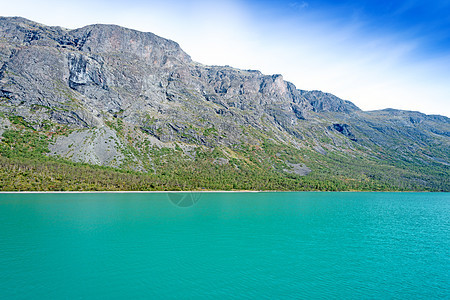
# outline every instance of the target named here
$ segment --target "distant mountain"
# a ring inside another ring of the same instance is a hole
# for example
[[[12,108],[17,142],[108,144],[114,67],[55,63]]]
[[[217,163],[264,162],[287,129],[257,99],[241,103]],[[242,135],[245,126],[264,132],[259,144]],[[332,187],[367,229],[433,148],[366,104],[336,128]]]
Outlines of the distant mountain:
[[[258,189],[281,190],[431,190],[450,191],[450,119],[446,117],[392,109],[364,112],[352,103],[325,92],[299,90],[280,75],[265,75],[258,71],[237,69],[227,66],[206,66],[193,61],[175,42],[157,36],[113,25],[92,25],[73,30],[42,25],[22,18],[0,18],[0,133],[4,135],[0,143],[3,179],[0,189]],[[84,168],[109,174],[109,182],[74,174]],[[138,178],[134,184],[125,185],[117,178],[132,175]],[[105,166],[100,169],[69,161]],[[51,178],[46,178],[45,167]]]

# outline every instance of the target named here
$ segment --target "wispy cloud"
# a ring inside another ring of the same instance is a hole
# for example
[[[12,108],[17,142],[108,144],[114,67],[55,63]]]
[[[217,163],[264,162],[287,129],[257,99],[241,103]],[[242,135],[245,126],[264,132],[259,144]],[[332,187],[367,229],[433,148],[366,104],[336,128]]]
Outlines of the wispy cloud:
[[[300,2],[291,2],[289,3],[289,7],[290,7],[296,10],[300,11],[305,9],[308,8],[309,4],[308,2],[302,1]]]

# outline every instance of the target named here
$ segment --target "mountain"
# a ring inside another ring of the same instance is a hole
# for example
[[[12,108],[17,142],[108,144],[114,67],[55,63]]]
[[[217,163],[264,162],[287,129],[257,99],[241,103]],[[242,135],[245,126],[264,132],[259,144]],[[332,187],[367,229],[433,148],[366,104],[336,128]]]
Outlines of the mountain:
[[[254,70],[242,70],[226,66],[206,66],[193,61],[176,43],[158,36],[113,25],[91,25],[75,30],[47,26],[21,18],[4,18],[0,19],[0,116],[1,190],[117,189],[190,189],[317,190],[417,190],[450,191],[450,119],[442,116],[390,109],[364,112],[350,102],[325,92],[301,90],[280,75],[266,75]]]

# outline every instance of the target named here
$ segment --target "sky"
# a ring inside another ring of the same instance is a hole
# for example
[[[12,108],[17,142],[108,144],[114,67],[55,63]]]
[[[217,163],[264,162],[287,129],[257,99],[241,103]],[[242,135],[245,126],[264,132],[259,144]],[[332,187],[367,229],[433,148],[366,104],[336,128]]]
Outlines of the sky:
[[[284,79],[295,84],[297,88],[305,90],[321,90],[351,101],[364,110],[391,108],[420,111],[429,114],[450,115],[450,0],[391,1],[361,0],[357,1],[295,0],[280,1],[228,0],[219,1],[191,0],[167,0],[163,1],[143,0],[81,0],[75,1],[57,0],[0,0],[1,16],[21,16],[48,25],[76,28],[95,23],[115,24],[155,34],[176,41],[195,61],[208,65],[228,65],[239,68],[259,70],[265,74],[282,74]]]

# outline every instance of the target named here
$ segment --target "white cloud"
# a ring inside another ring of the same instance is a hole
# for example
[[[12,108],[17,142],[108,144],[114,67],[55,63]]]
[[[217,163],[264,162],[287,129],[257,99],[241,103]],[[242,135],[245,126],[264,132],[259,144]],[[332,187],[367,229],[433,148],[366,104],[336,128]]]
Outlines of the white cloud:
[[[289,6],[294,9],[300,11],[307,8],[309,5],[309,3],[304,1],[300,2],[293,2],[289,3]]]

